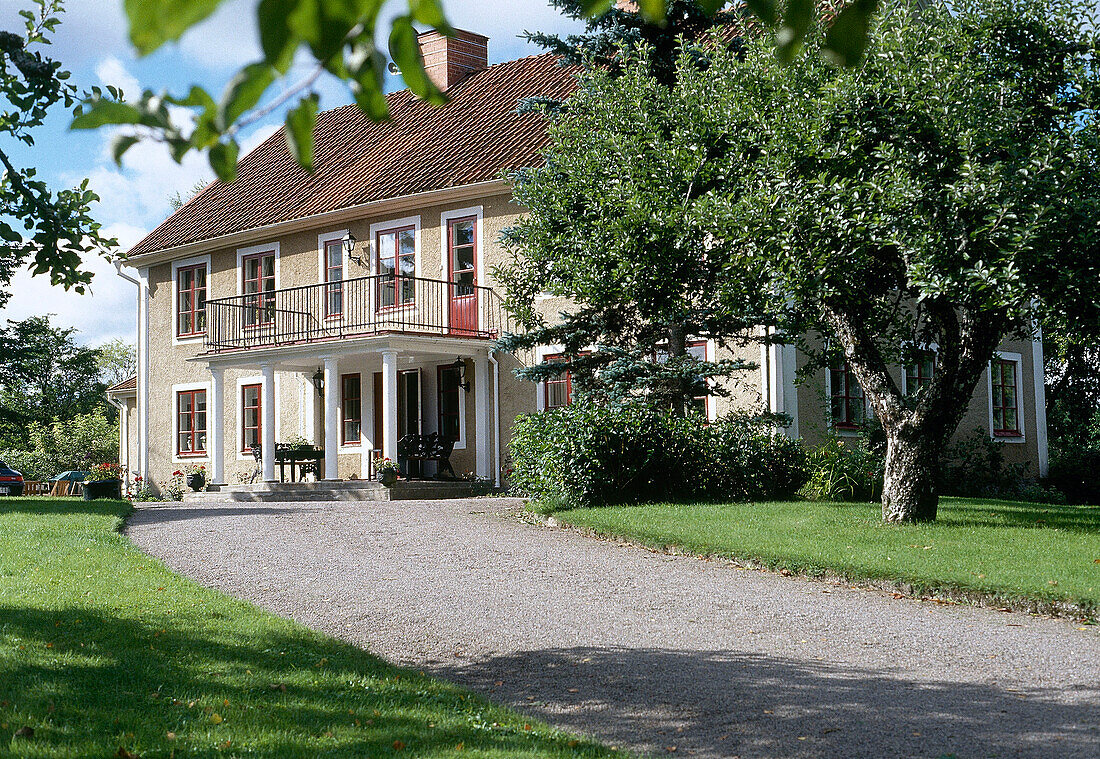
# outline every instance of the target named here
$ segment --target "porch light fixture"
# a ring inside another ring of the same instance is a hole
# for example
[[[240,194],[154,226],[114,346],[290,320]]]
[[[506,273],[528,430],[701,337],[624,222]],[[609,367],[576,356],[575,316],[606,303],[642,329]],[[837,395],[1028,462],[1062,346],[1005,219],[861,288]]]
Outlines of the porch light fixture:
[[[355,255],[354,252],[357,239],[349,232],[341,239],[343,251],[347,254],[349,260],[354,262],[362,267],[366,267],[367,265],[362,256]]]
[[[457,386],[468,393],[470,390],[470,382],[465,380],[465,361],[461,358],[456,358],[455,362],[448,367],[454,369],[458,374],[458,381]]]
[[[324,371],[319,367],[316,372],[310,377],[311,381],[315,387],[319,396],[323,396],[324,386]]]

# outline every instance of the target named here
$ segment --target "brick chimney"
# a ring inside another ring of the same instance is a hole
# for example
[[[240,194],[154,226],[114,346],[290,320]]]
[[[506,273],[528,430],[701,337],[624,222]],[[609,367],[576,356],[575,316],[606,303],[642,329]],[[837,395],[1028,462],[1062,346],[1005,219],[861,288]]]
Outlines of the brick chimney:
[[[454,37],[448,37],[435,30],[430,30],[419,35],[418,39],[425,68],[430,79],[441,91],[446,91],[472,74],[484,70],[488,67],[487,56],[488,37],[456,28]]]

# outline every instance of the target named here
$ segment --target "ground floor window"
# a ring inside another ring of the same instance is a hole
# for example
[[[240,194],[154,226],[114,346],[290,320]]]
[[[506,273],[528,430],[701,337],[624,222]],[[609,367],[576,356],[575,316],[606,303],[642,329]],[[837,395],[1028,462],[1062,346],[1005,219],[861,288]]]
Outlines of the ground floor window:
[[[343,375],[341,381],[342,398],[341,402],[342,412],[342,420],[341,431],[343,444],[357,444],[361,443],[362,407],[361,376],[357,373]]]
[[[254,448],[260,446],[262,439],[262,386],[258,384],[242,385],[242,452],[249,453]]]
[[[570,405],[572,397],[571,373],[567,370],[560,374],[547,379],[544,383],[543,393],[544,409],[553,409]],[[544,358],[544,363],[560,363],[567,362],[567,358],[563,355],[551,355]]]
[[[866,421],[866,403],[863,391],[850,365],[843,360],[833,364],[830,370],[830,404],[831,420],[835,429],[842,430],[856,430]]]
[[[440,436],[457,441],[461,438],[461,427],[462,391],[460,386],[461,380],[460,370],[452,365],[438,366],[438,427]]]
[[[1007,359],[995,359],[991,364],[991,375],[993,435],[1003,437],[1019,437],[1022,433],[1020,427],[1017,387],[1018,389],[1017,362]]]
[[[930,351],[925,351],[920,354],[919,360],[906,366],[906,377],[905,390],[907,395],[915,395],[932,381],[935,371],[935,354]]]
[[[206,390],[188,390],[177,392],[177,412],[178,424],[177,455],[184,456],[205,454],[207,429],[206,416]]]

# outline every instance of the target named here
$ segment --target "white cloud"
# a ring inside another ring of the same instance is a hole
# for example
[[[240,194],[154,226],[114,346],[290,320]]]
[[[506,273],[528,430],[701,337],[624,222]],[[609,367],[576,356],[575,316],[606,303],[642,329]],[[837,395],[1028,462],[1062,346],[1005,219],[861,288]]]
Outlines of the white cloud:
[[[185,34],[178,43],[178,50],[199,66],[213,70],[232,70],[260,59],[262,55],[260,47],[256,19],[257,0],[226,0],[213,15]]]
[[[140,96],[142,89],[137,79],[128,71],[123,63],[116,56],[109,56],[98,62],[95,68],[95,74],[103,85],[112,85],[123,90],[125,100],[135,100]]]

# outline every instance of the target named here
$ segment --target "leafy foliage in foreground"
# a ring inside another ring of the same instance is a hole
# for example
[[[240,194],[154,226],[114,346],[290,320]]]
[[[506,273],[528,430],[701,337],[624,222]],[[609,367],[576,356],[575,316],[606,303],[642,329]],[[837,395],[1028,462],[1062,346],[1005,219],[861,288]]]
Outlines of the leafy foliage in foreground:
[[[511,481],[513,489],[545,506],[603,506],[648,500],[698,498],[745,500],[790,497],[802,486],[806,479],[805,454],[800,443],[780,434],[769,421],[733,416],[710,424],[699,416],[680,417],[637,404],[618,406],[579,402],[561,409],[520,417],[515,424],[510,450],[514,468]]]
[[[873,505],[823,502],[772,502],[717,504],[650,504],[607,509],[581,509],[554,514],[563,522],[659,547],[676,546],[693,553],[759,561],[769,567],[811,574],[834,573],[853,579],[906,581],[918,589],[956,589],[1000,596],[1005,599],[1031,599],[1072,602],[1095,615],[1100,611],[1100,575],[1096,561],[1100,554],[1100,508],[945,497],[938,522],[913,525],[883,525]]]
[[[278,758],[414,756],[423,757],[602,757],[614,753],[490,704],[456,686],[389,665],[366,652],[183,579],[138,550],[116,531],[129,506],[119,502],[9,498],[0,502],[0,742],[16,756],[189,757],[250,756]],[[34,730],[31,738],[12,737],[24,726]]]

